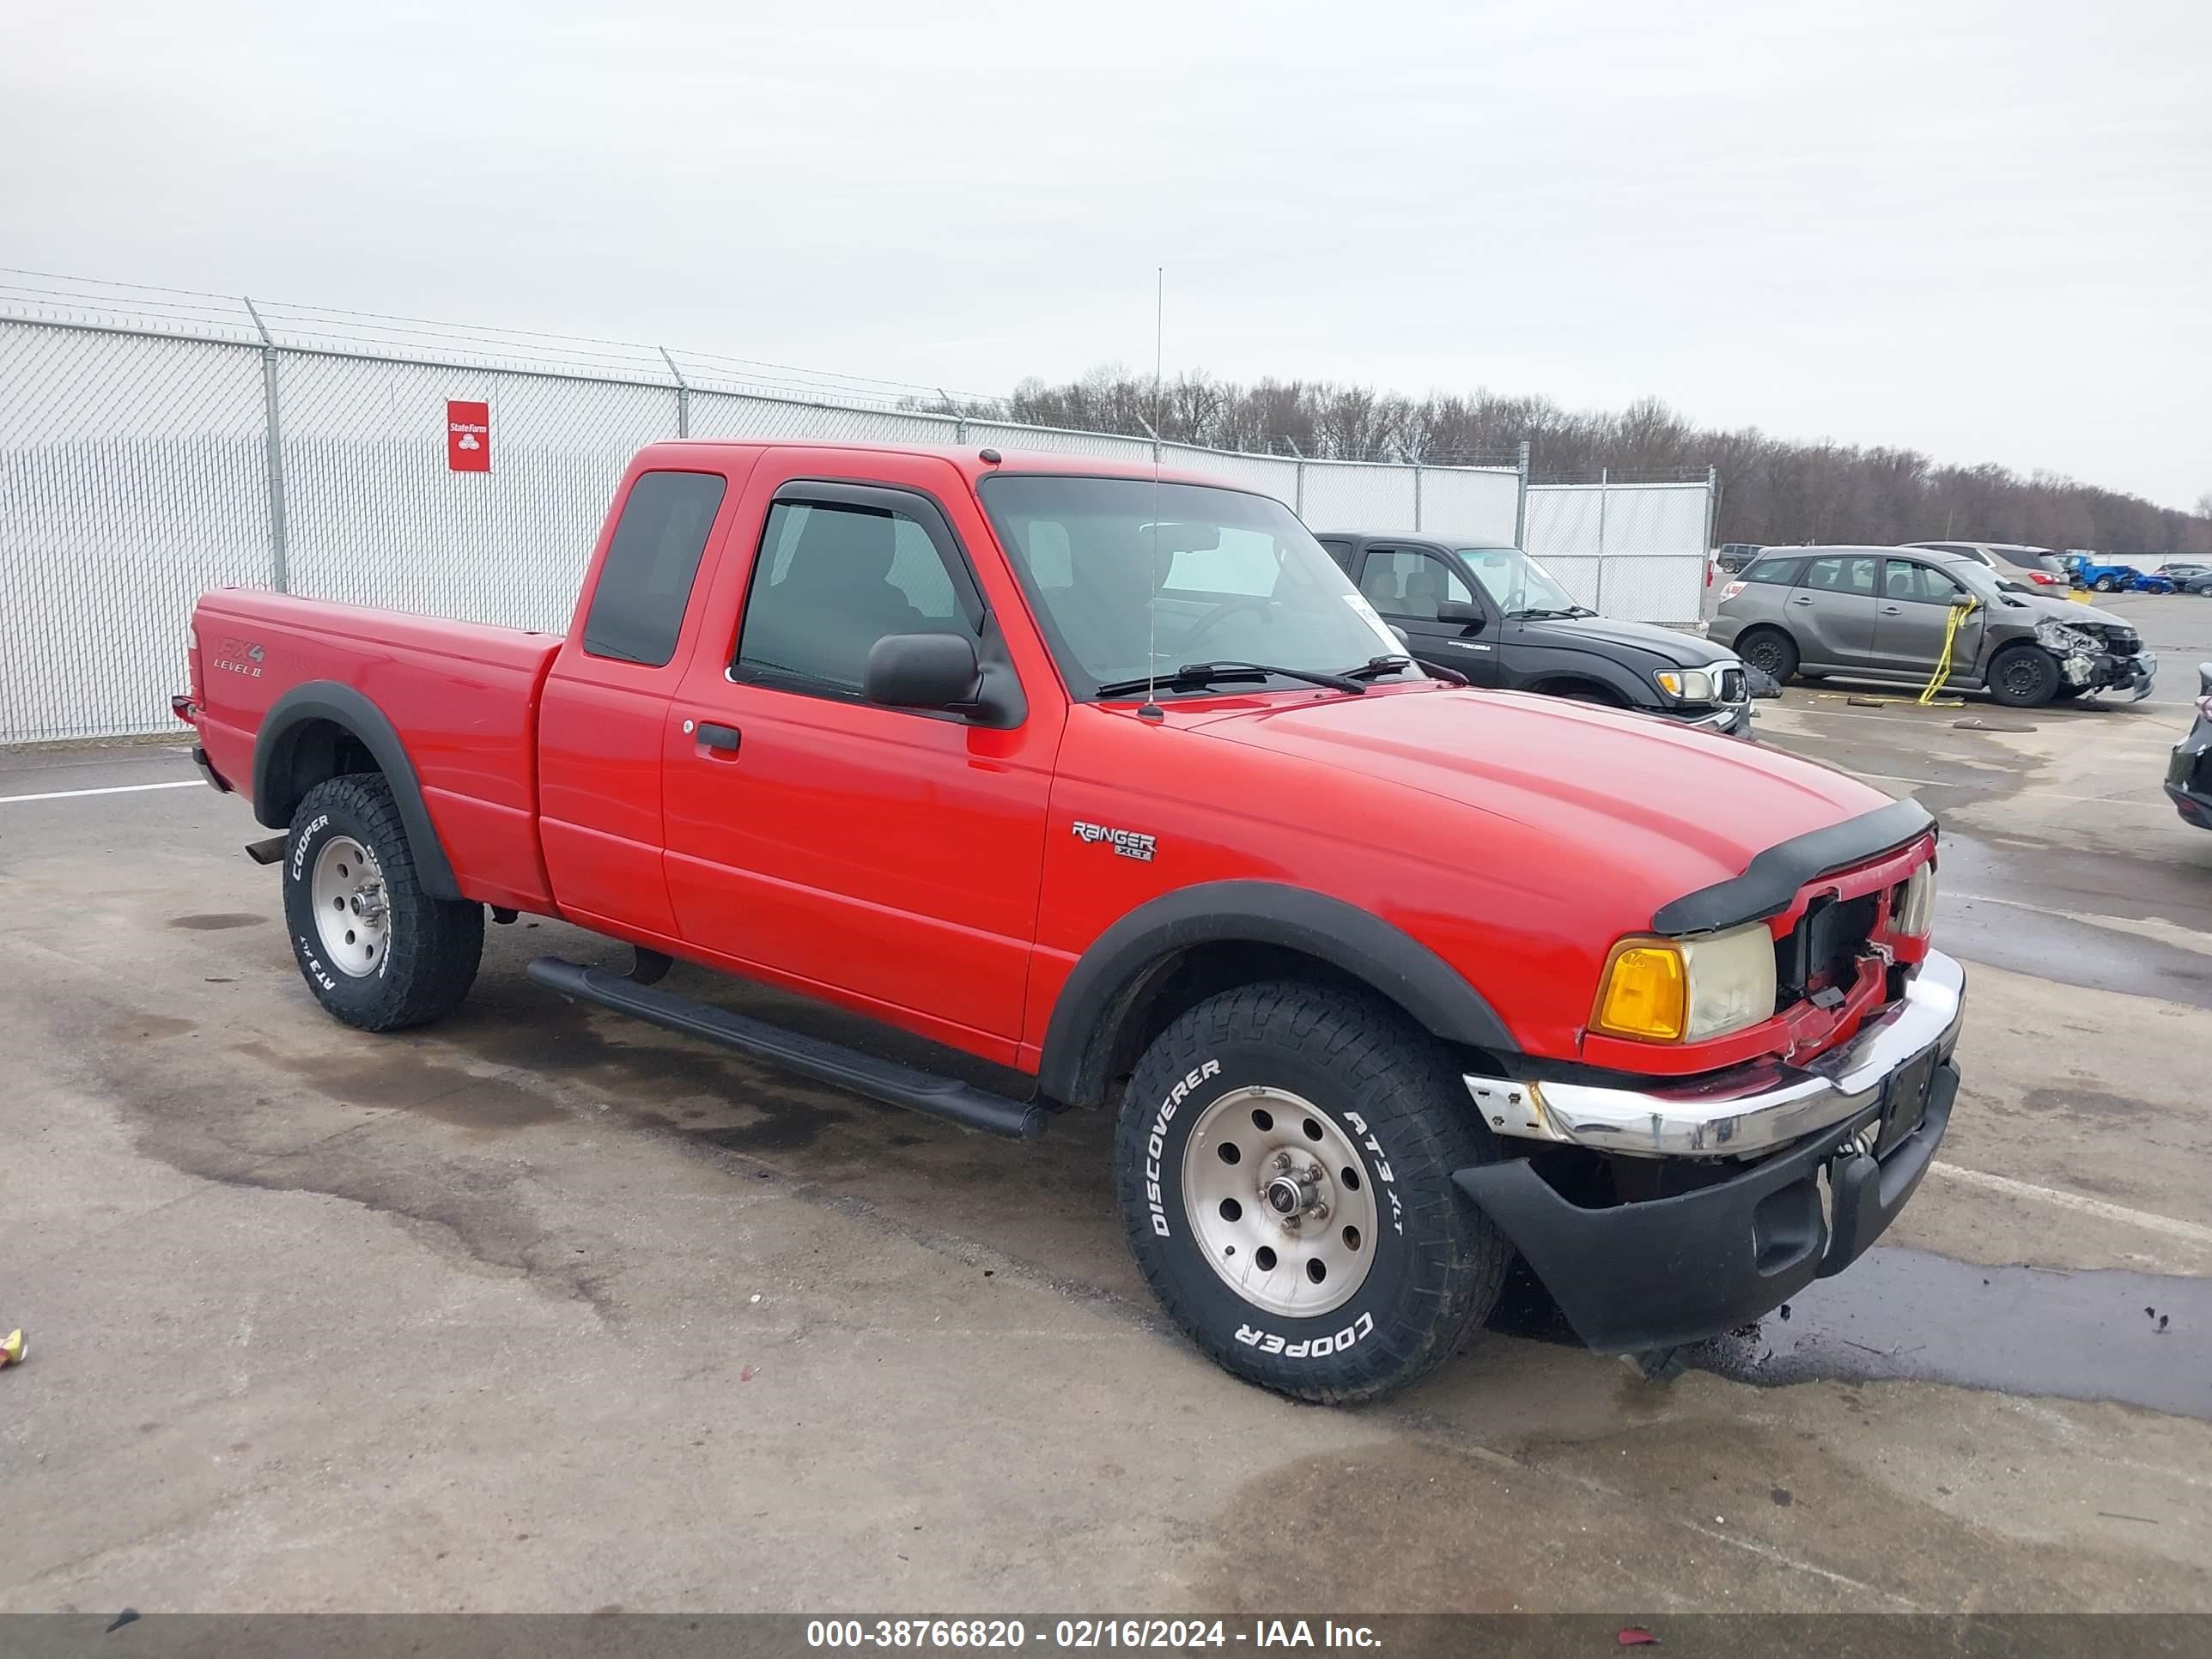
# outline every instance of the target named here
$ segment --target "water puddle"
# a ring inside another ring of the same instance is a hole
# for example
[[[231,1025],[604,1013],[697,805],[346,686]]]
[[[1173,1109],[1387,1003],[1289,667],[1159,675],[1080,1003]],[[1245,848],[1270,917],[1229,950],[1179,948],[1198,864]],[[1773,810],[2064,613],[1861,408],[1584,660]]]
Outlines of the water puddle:
[[[1876,1247],[1838,1276],[1814,1284],[1759,1323],[1692,1348],[1686,1357],[1697,1368],[1758,1386],[1811,1381],[1926,1381],[2018,1395],[2114,1401],[2212,1421],[2212,1279],[2100,1270],[2071,1271],[1978,1265],[1903,1247]]]

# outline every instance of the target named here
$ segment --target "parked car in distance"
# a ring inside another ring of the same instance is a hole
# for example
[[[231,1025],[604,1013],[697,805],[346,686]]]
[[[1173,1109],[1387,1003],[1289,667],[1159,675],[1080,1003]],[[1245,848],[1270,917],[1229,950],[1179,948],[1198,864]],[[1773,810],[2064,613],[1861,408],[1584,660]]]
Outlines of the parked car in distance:
[[[1972,560],[2002,574],[2038,587],[2063,589],[2072,585],[2069,574],[2051,549],[2020,544],[1947,541],[1905,543],[1905,547],[1950,553]]]
[[[1728,543],[1721,545],[1713,555],[1712,562],[1731,574],[1737,573],[1755,559],[1763,550],[1760,544],[1740,543]]]
[[[2104,592],[2132,592],[2170,593],[2178,590],[2175,580],[2163,571],[2147,573],[2130,564],[2102,562],[2094,556],[2071,551],[2062,557],[2073,586]]]
[[[1539,692],[1650,714],[1729,736],[1749,737],[1753,718],[1748,681],[1738,656],[1695,635],[1650,624],[1614,621],[1579,603],[1541,563],[1518,549],[1469,544],[1458,538],[1328,530],[1316,537],[1381,615],[1404,635],[1416,659],[1454,672],[1477,686]]]
[[[1547,697],[1455,688],[1427,677],[1285,504],[1203,478],[1068,455],[688,440],[646,447],[622,477],[564,638],[234,588],[201,598],[185,637],[189,690],[173,699],[210,783],[242,794],[272,835],[250,850],[277,868],[289,945],[308,992],[336,1020],[370,1031],[417,1027],[453,1012],[477,974],[486,916],[551,915],[634,947],[632,971],[540,957],[527,975],[555,995],[667,1027],[860,1095],[1012,1139],[1035,1136],[1063,1109],[1113,1112],[1112,1182],[1134,1261],[1176,1323],[1232,1374],[1308,1400],[1365,1400],[1406,1383],[1476,1337],[1518,1257],[1592,1348],[1646,1356],[1751,1321],[1858,1257],[1911,1197],[1954,1109],[1964,972],[1930,945],[1936,826],[1922,805],[1796,757]],[[851,1044],[738,1013],[659,983],[676,958],[837,1006],[870,1027]],[[948,1207],[994,1203],[996,1182],[939,1183]]]
[[[2200,695],[2196,704],[2196,720],[2191,730],[2172,752],[2164,787],[2184,821],[2212,830],[2212,661],[2198,664]]]
[[[2212,595],[2212,563],[2191,561],[2168,562],[2160,567],[2159,573],[2173,580],[2179,592],[2196,595]]]
[[[2149,693],[2157,661],[2124,618],[2013,581],[1977,559],[1926,550],[1869,547],[1821,547],[1768,553],[1724,589],[1710,633],[1716,642],[1734,647],[1747,661],[1784,681],[1800,671],[1923,685],[1936,673],[1949,636],[1952,666],[1944,684],[1955,688],[1985,689],[2000,702],[2026,708],[2106,690],[2124,691],[2138,701]]]

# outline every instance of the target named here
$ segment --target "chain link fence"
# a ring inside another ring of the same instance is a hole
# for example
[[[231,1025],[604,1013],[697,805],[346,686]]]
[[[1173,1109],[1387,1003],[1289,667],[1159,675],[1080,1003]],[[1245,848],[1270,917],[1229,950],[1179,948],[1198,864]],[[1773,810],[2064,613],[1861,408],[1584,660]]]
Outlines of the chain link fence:
[[[1001,447],[1167,465],[1276,495],[1316,527],[1441,533],[1474,546],[1523,541],[1592,605],[1622,617],[1683,623],[1698,617],[1711,491],[1703,484],[1528,485],[1524,466],[1447,467],[1328,461],[1213,451],[1138,437],[1012,425],[884,381],[635,345],[168,294],[53,295],[0,282],[0,744],[132,735],[173,730],[167,697],[185,684],[184,625],[199,593],[222,586],[272,586],[312,597],[526,628],[564,630],[612,489],[637,448],[676,436]],[[448,400],[489,404],[489,471],[448,470],[445,413]]]

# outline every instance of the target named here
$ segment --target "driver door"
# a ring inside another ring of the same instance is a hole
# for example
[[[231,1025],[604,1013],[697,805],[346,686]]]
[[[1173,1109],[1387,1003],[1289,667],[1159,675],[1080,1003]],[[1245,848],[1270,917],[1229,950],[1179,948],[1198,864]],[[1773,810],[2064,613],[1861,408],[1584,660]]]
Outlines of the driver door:
[[[1357,580],[1361,592],[1388,623],[1404,630],[1416,659],[1455,671],[1477,685],[1495,686],[1498,682],[1495,634],[1497,621],[1490,605],[1439,556],[1422,550],[1382,545],[1368,547]],[[1439,621],[1437,609],[1446,601],[1480,605],[1491,620],[1481,625]]]

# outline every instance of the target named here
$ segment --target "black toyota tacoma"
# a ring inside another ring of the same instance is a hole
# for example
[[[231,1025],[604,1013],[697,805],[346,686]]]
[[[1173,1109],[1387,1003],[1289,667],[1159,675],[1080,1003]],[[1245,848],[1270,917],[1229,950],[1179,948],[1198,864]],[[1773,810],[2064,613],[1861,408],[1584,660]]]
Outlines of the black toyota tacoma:
[[[1465,544],[1453,538],[1328,531],[1316,537],[1421,662],[1455,672],[1475,685],[1534,691],[1645,712],[1735,737],[1752,736],[1751,677],[1735,653],[1694,635],[1650,624],[1613,620],[1578,603],[1540,563],[1517,548]]]

